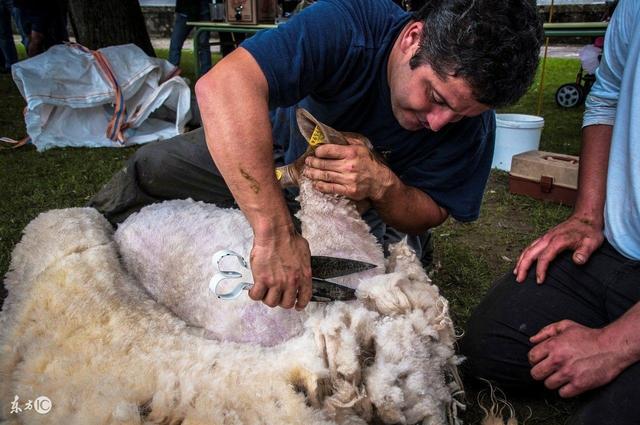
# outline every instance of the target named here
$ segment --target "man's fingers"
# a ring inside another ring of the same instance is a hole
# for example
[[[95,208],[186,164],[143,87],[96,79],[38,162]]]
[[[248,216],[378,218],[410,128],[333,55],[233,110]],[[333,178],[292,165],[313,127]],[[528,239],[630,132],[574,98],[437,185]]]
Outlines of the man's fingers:
[[[300,286],[297,295],[297,302],[295,306],[296,310],[303,310],[307,306],[310,301],[312,294],[312,289],[310,281],[309,281]]]
[[[351,149],[354,149],[347,146],[332,144],[324,144],[317,147],[314,152],[315,159],[320,159],[320,158],[333,160],[338,159],[346,159]],[[314,159],[310,155],[307,159],[311,158]]]
[[[363,199],[361,198],[359,199],[355,197],[356,193],[355,191],[350,189],[350,187],[341,184],[331,183],[320,181],[313,181],[313,187],[317,190],[323,193],[330,194],[335,194],[345,196],[351,199],[358,200]]]
[[[570,377],[563,373],[563,369],[559,369],[546,378],[544,382],[545,387],[551,390],[554,390],[559,388],[570,382]]]
[[[557,323],[552,324],[548,325],[543,328],[536,334],[530,337],[530,343],[537,344],[551,337],[558,335],[559,331],[557,328]]]
[[[542,252],[538,255],[536,269],[536,281],[538,284],[542,284],[546,278],[546,273],[550,264],[557,256],[561,252],[570,247],[570,241],[564,236],[561,235],[556,237],[551,238],[544,248]]]
[[[312,156],[308,156],[305,160],[305,166],[304,172],[309,171],[325,171],[341,172],[341,161],[334,159],[327,159],[319,158]]]
[[[283,295],[280,303],[280,307],[287,309],[294,307],[296,300],[297,294],[297,290],[296,286],[292,286],[292,287],[286,289]]]
[[[273,287],[268,289],[268,291],[266,295],[263,300],[264,304],[265,304],[270,307],[274,307],[278,306],[281,302],[282,298],[282,291],[278,288]]]
[[[569,328],[575,325],[575,322],[568,320],[564,320],[552,323],[544,327],[534,335],[530,339],[530,343],[537,344],[551,337],[556,336],[563,332]]]
[[[582,393],[584,391],[583,390],[579,388],[571,382],[570,382],[563,386],[562,386],[558,392],[559,396],[563,398],[570,398],[578,395]]]
[[[528,272],[533,263],[537,260],[540,254],[544,249],[545,245],[539,243],[530,245],[523,253],[513,273],[516,274],[516,280],[521,283],[524,282]]]
[[[533,379],[539,381],[545,380],[555,372],[555,368],[554,367],[549,360],[545,357],[539,362],[534,364],[530,372]]]
[[[553,257],[547,256],[540,256],[537,261],[536,268],[536,284],[542,284],[546,277],[546,272],[551,261],[552,261]]]
[[[575,251],[572,257],[575,264],[581,265],[586,263],[590,257],[593,252],[599,247],[601,243],[592,238],[585,238],[580,245]]]
[[[305,167],[303,175],[315,181],[321,181],[331,183],[343,184],[347,184],[347,178],[342,174],[338,172],[325,170],[326,169],[317,169]]]
[[[545,248],[546,244],[541,243],[544,238],[539,238],[534,241],[527,247],[523,250],[519,257],[513,272],[516,276],[516,280],[521,283],[523,282],[527,274],[529,269],[533,263],[537,258],[540,252]]]
[[[258,301],[263,300],[267,292],[267,288],[263,285],[259,283],[254,283],[248,294],[251,299],[255,301]]]
[[[548,352],[547,348],[543,345],[535,345],[529,352],[527,356],[529,362],[532,366],[537,364],[548,356]]]

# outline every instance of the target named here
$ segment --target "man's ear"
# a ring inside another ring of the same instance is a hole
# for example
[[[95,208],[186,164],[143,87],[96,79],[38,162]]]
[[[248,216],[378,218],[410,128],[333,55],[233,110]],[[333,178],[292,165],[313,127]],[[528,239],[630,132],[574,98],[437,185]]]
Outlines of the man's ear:
[[[405,31],[401,34],[400,47],[403,53],[408,53],[408,52],[412,55],[417,49],[419,45],[422,35],[424,23],[420,21],[414,21],[407,26]]]

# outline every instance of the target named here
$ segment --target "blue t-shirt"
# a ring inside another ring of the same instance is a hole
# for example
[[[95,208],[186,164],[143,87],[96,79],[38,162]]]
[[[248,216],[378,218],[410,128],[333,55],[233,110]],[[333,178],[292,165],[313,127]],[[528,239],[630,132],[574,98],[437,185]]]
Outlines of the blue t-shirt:
[[[387,78],[387,61],[395,40],[411,16],[389,0],[319,0],[276,29],[260,32],[241,44],[254,57],[267,79],[275,145],[283,150],[285,163],[292,162],[306,150],[307,144],[296,125],[295,110],[297,106],[305,108],[321,121],[337,130],[360,133],[367,137],[392,170],[405,184],[422,190],[459,221],[470,221],[477,218],[493,155],[495,128],[495,113],[491,111],[447,125],[437,133],[429,130],[410,131],[403,129],[393,115]]]

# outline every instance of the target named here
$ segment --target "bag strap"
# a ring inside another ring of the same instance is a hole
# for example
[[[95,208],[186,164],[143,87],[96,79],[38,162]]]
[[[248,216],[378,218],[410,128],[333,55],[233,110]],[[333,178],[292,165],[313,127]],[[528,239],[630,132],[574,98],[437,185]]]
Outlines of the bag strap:
[[[21,139],[17,140],[7,137],[0,137],[0,142],[7,144],[11,146],[4,146],[0,145],[0,149],[9,149],[7,148],[15,149],[23,146],[29,143],[31,140],[29,136],[26,136]]]
[[[115,93],[114,112],[112,117],[108,124],[106,131],[106,137],[111,140],[119,142],[121,144],[125,143],[124,131],[128,127],[126,107],[123,93],[117,80],[114,72],[105,56],[100,52],[96,50],[91,50],[77,43],[68,43],[71,47],[75,47],[86,53],[91,54],[94,58],[101,72],[113,89]]]
[[[28,135],[18,140],[7,137],[0,137],[0,149],[7,149],[9,148],[14,149],[19,148],[26,145],[31,142],[31,138]],[[23,108],[23,116],[26,115],[27,107]],[[10,145],[5,147],[4,144]]]

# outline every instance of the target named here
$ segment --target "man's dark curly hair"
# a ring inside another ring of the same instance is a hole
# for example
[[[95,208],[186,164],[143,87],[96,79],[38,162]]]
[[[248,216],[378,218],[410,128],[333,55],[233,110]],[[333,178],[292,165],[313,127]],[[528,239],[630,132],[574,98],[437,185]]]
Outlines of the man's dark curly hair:
[[[475,100],[483,104],[496,108],[514,103],[526,92],[533,80],[538,61],[542,37],[542,23],[531,0],[427,0],[424,6],[413,15],[414,20],[425,22],[419,48],[409,62],[412,69],[428,63],[439,77],[445,79],[450,76],[463,78],[471,87]]]

